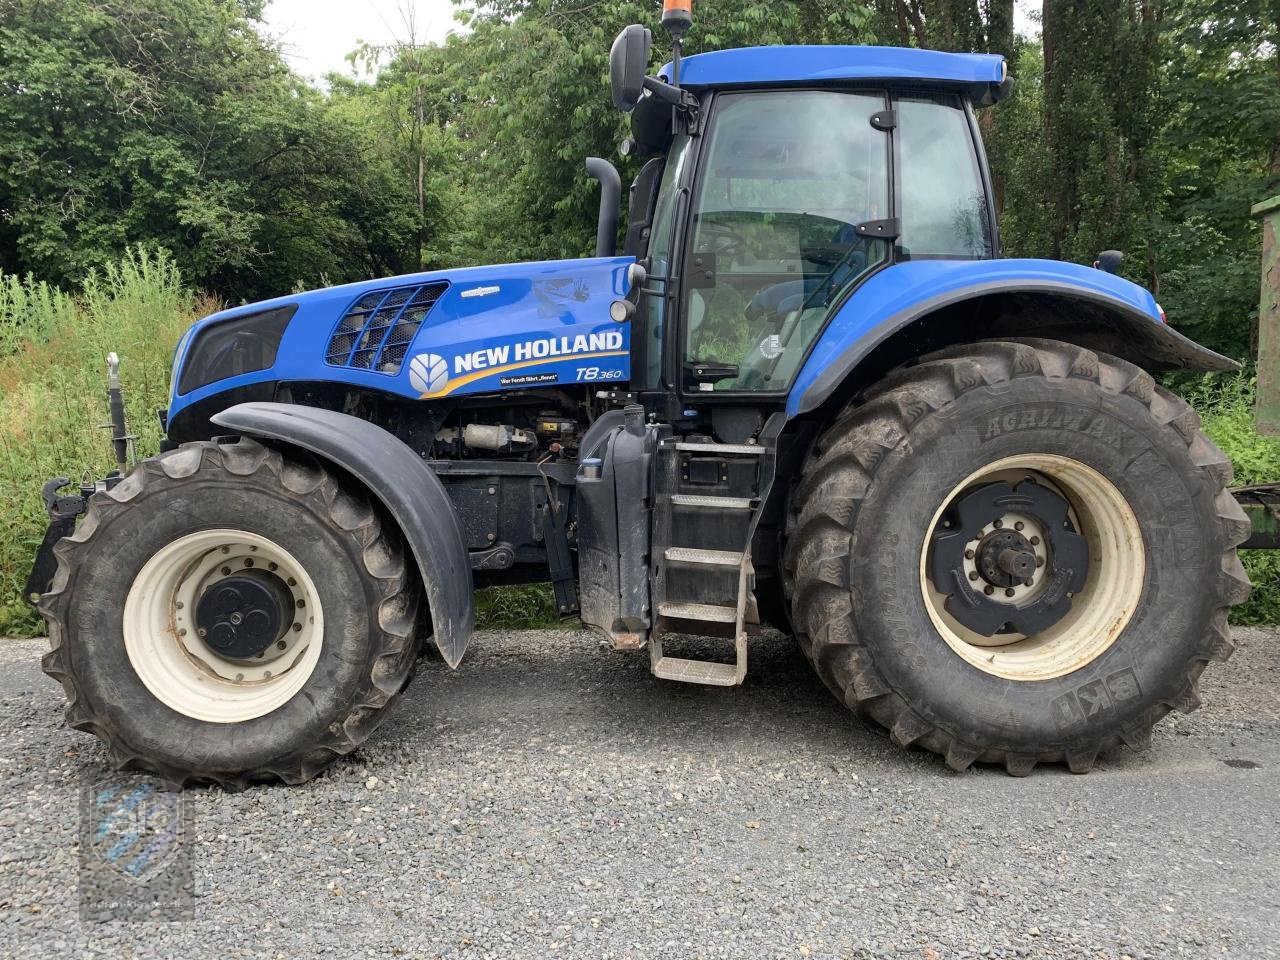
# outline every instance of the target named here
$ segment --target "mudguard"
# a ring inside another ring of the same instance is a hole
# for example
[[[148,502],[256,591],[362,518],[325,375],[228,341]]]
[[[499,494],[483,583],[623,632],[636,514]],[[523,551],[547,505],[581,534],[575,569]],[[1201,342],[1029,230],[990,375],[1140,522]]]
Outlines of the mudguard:
[[[787,415],[794,416],[814,410],[830,397],[869,354],[895,333],[932,312],[957,303],[993,295],[1041,295],[1059,304],[1073,303],[1089,314],[1087,324],[1066,313],[1049,310],[1032,325],[1021,320],[1016,329],[1003,329],[995,325],[967,330],[965,336],[974,340],[1020,335],[1062,340],[1115,355],[1153,370],[1231,371],[1240,368],[1237,363],[1194,342],[1167,325],[1152,294],[1140,286],[1097,269],[1059,261],[1010,259],[982,261],[919,260],[900,263],[876,273],[839,309],[806,360],[788,397]]]
[[[450,667],[458,666],[474,627],[473,587],[470,563],[453,505],[436,474],[409,447],[388,432],[364,420],[334,411],[282,403],[258,402],[235,405],[211,417],[215,424],[237,434],[280,441],[303,449],[342,468],[367,487],[396,520],[417,562],[430,609],[435,644]]]

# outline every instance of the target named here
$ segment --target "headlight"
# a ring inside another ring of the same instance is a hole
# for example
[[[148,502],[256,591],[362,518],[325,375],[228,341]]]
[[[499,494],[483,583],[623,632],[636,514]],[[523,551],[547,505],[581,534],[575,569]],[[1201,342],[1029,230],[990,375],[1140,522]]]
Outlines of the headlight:
[[[185,394],[216,381],[268,368],[274,364],[278,347],[284,332],[298,306],[293,304],[213,322],[196,333],[186,355],[178,382],[178,394]]]

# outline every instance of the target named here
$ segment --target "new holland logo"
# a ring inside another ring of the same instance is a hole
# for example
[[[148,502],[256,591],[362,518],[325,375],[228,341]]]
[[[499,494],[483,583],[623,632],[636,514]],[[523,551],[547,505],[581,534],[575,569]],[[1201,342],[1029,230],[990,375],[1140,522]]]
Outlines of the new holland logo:
[[[435,393],[444,389],[449,380],[448,363],[443,357],[429,353],[422,353],[415,356],[410,363],[409,372],[410,382],[414,389],[422,393]]]

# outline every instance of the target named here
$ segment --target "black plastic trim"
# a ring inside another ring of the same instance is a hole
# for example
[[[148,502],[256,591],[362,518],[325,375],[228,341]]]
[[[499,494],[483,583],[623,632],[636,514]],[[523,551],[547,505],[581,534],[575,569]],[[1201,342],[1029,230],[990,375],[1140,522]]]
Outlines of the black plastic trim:
[[[178,373],[178,395],[184,395],[215,382],[244,374],[268,369],[274,365],[277,351],[287,326],[298,309],[297,303],[281,306],[214,321],[200,329],[185,352],[182,368]],[[253,356],[253,350],[257,350],[259,355]]]

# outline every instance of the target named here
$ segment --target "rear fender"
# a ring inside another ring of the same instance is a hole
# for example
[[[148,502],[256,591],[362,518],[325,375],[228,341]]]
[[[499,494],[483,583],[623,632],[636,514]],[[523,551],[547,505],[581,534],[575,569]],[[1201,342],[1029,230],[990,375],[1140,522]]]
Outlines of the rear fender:
[[[417,563],[431,613],[434,642],[450,668],[459,664],[474,627],[473,585],[469,560],[454,507],[438,477],[407,445],[386,431],[366,421],[339,412],[289,404],[261,402],[238,404],[214,415],[211,420],[220,427],[242,435],[282,442],[305,450],[343,469],[368,489],[395,520]]]
[[[1154,372],[1179,369],[1198,371],[1231,371],[1240,365],[1184,337],[1164,322],[1158,304],[1148,291],[1128,281],[1096,269],[1057,261],[1033,260],[950,261],[924,260],[899,263],[874,275],[840,308],[811,351],[787,400],[789,417],[811,412],[830,400],[850,395],[855,385],[873,382],[893,367],[922,354],[958,343],[1005,337],[1039,337],[1064,341],[1118,356]]]

